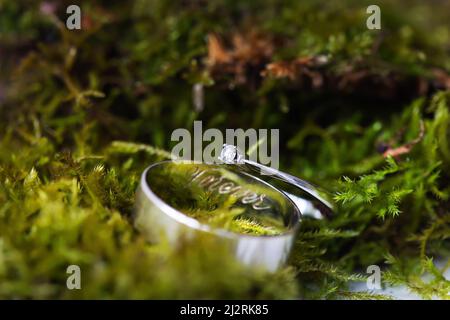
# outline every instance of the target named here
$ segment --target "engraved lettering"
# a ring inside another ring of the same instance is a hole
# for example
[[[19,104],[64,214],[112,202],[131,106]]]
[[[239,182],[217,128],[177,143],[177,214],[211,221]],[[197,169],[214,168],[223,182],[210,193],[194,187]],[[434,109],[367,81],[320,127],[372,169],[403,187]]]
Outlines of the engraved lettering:
[[[230,192],[233,188],[236,185],[232,182],[227,182],[225,183],[219,187],[219,193],[222,194],[226,194]]]
[[[213,191],[219,186],[223,179],[223,177],[220,177],[217,181],[213,182],[208,188],[209,191]]]
[[[201,186],[205,187],[207,186],[216,180],[217,179],[213,176],[208,176],[203,179],[202,180],[199,184]]]
[[[250,193],[250,194],[245,196],[241,201],[243,204],[247,204],[254,203],[258,198],[258,194],[254,193]]]
[[[257,210],[261,210],[270,209],[270,205],[263,205],[264,201],[264,200],[266,196],[263,194],[264,195],[260,195],[259,198],[260,200],[255,203],[252,205],[253,209]]]
[[[236,197],[242,204],[252,204],[252,208],[259,211],[269,209],[271,208],[270,204],[265,203],[266,198],[266,194],[258,194],[250,190],[246,189],[239,185],[234,182],[229,181],[229,180],[222,176],[218,177],[213,175],[212,174],[220,172],[213,169],[209,170],[202,170],[197,167],[192,174],[192,178],[190,182],[196,181],[198,185],[203,187],[212,192],[216,191],[223,195],[227,194],[228,195]]]

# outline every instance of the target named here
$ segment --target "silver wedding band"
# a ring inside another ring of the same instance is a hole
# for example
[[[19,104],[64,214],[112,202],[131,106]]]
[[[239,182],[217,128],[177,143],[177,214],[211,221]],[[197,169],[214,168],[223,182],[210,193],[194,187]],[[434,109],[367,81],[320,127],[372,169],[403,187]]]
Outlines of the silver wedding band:
[[[278,192],[284,196],[290,207],[288,220],[292,221],[285,232],[275,235],[255,235],[243,234],[212,227],[188,216],[170,205],[159,197],[149,184],[149,175],[152,171],[172,162],[168,161],[159,162],[152,165],[143,172],[136,196],[134,219],[136,227],[143,232],[147,239],[154,242],[165,238],[175,245],[181,238],[194,237],[201,234],[210,236],[228,245],[233,253],[240,262],[251,267],[274,271],[287,262],[302,216],[311,216],[317,218],[330,215],[334,210],[331,197],[324,191],[299,178],[249,160],[245,160],[240,152],[236,148],[236,154],[232,157],[224,158],[220,157],[225,166]],[[296,192],[287,192],[265,181],[260,175],[256,175],[256,171],[271,177],[295,187]],[[227,144],[224,148],[231,148]]]

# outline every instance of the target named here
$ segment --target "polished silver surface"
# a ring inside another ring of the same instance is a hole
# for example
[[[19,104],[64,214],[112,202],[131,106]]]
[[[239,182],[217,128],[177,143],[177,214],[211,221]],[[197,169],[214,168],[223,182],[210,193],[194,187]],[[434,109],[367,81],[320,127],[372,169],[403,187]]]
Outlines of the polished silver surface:
[[[137,191],[134,222],[135,220],[135,226],[145,234],[147,239],[152,242],[157,242],[163,238],[174,244],[181,238],[186,237],[194,237],[200,233],[207,234],[222,241],[227,243],[239,261],[246,265],[259,268],[263,268],[269,271],[274,271],[284,264],[288,258],[299,223],[300,212],[294,208],[290,214],[295,217],[293,224],[288,231],[279,235],[269,236],[256,236],[236,233],[222,229],[217,229],[189,217],[180,211],[172,207],[165,202],[152,191],[147,182],[147,175],[149,171],[163,164],[168,161],[164,161],[155,164],[146,169],[141,177],[140,185]],[[260,179],[253,177],[256,180],[275,189]]]
[[[238,260],[247,265],[253,267],[263,268],[269,271],[275,271],[287,261],[302,215],[307,215],[318,218],[329,215],[334,209],[329,195],[325,192],[303,180],[288,174],[245,159],[241,153],[232,146],[225,145],[220,159],[236,171],[246,175],[259,182],[279,192],[286,200],[293,204],[290,214],[293,222],[284,234],[265,236],[259,236],[237,233],[212,227],[188,216],[169,205],[159,197],[149,186],[147,176],[150,171],[170,161],[165,161],[154,164],[146,169],[142,175],[136,198],[135,215],[135,226],[144,233],[149,241],[160,241],[162,237],[168,239],[171,243],[175,243],[183,237],[194,237],[199,234],[211,236],[229,245]],[[259,170],[261,174],[268,175],[296,187],[297,193],[289,193],[274,186],[255,174]]]

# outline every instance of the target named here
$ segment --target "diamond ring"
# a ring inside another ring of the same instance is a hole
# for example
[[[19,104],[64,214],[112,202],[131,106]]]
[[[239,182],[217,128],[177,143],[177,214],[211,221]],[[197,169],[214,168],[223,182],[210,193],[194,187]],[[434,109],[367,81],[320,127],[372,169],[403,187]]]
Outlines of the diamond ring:
[[[219,158],[224,164],[237,165],[243,170],[256,173],[258,172],[263,176],[271,177],[284,182],[296,188],[295,194],[284,190],[284,193],[299,207],[300,211],[303,215],[311,216],[316,218],[329,217],[335,209],[332,197],[328,192],[306,181],[292,175],[250,160],[245,159],[244,155],[237,147],[228,144],[224,144],[221,151]]]
[[[181,239],[210,237],[226,245],[240,262],[249,266],[274,271],[285,263],[291,250],[295,236],[303,216],[313,216],[319,218],[330,213],[333,209],[330,200],[325,197],[326,193],[298,178],[249,160],[234,146],[224,145],[220,158],[223,164],[208,164],[189,162],[164,161],[153,164],[144,171],[137,191],[134,215],[135,226],[152,242],[159,241],[163,238],[176,245]],[[278,182],[286,183],[286,188],[279,188]],[[269,182],[267,178],[275,180]]]

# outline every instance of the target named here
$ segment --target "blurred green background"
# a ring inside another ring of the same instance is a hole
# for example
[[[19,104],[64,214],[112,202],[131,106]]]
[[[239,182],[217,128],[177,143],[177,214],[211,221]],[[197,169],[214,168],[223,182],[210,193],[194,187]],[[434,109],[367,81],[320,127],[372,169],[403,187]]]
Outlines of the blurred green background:
[[[11,298],[341,298],[368,299],[390,298],[373,292],[349,292],[348,282],[366,280],[366,267],[374,263],[383,267],[382,285],[404,285],[424,298],[449,298],[450,282],[443,276],[450,263],[437,267],[433,259],[449,257],[450,157],[449,129],[450,49],[450,1],[377,1],[381,9],[381,30],[368,30],[366,25],[368,1],[226,1],[187,0],[89,1],[77,2],[82,12],[82,30],[68,30],[65,25],[66,9],[74,1],[0,1],[0,298]],[[174,248],[165,243],[150,245],[133,227],[131,215],[139,175],[146,166],[165,157],[173,145],[169,137],[175,128],[193,129],[193,120],[202,120],[205,128],[280,128],[281,169],[330,188],[341,208],[330,221],[304,221],[289,265],[273,275],[237,265],[220,244],[187,241]],[[66,289],[66,267],[72,263],[82,266],[82,290]]]

